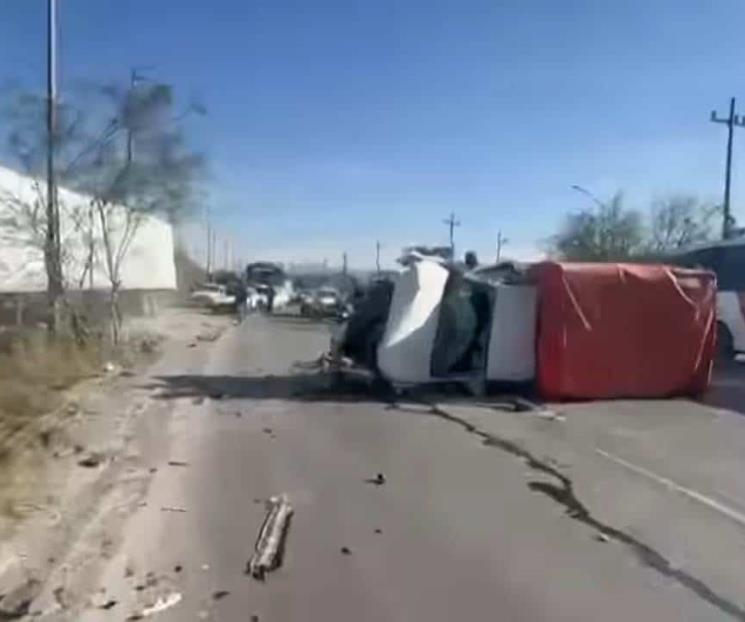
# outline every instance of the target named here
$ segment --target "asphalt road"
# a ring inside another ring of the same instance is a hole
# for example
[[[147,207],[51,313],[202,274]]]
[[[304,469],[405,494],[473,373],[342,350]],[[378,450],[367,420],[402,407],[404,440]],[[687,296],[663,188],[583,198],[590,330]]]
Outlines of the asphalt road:
[[[95,580],[104,602],[116,602],[108,609],[88,608],[80,620],[124,620],[160,600],[180,601],[152,616],[159,621],[199,620],[293,622],[501,620],[506,621],[718,620],[740,618],[739,608],[693,577],[669,572],[634,553],[628,543],[600,535],[596,525],[580,520],[547,493],[555,478],[509,448],[494,446],[454,418],[425,404],[384,402],[353,388],[347,392],[328,391],[312,372],[292,365],[315,358],[327,345],[327,329],[298,319],[253,317],[225,334],[213,347],[208,363],[197,369],[180,369],[157,378],[155,399],[173,402],[170,419],[162,422],[169,443],[162,449],[147,499],[127,523],[118,552]],[[260,583],[244,573],[265,514],[263,499],[285,492],[295,508],[282,566]],[[383,473],[386,483],[378,485],[365,481]]]

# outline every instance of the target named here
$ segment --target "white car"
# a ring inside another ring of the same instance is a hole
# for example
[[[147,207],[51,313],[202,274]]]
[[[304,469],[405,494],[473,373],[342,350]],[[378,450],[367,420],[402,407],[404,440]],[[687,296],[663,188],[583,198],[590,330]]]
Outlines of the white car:
[[[312,294],[303,299],[301,303],[300,312],[302,316],[325,317],[334,315],[341,310],[343,306],[340,293],[335,289],[328,287],[321,287]]]
[[[745,353],[745,237],[715,242],[689,249],[674,257],[674,262],[687,267],[702,267],[712,270],[717,276],[717,287],[718,353],[721,358],[730,359],[739,353]]]
[[[196,305],[201,306],[215,310],[227,308],[235,305],[235,296],[227,293],[227,288],[223,285],[215,283],[206,283],[198,286],[192,292],[189,299],[191,303]]]

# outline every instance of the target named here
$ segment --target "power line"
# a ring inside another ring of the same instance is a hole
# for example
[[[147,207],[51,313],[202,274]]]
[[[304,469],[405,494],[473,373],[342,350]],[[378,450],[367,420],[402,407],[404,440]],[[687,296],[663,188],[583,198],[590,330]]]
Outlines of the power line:
[[[736,100],[733,96],[730,100],[729,117],[718,117],[716,111],[712,110],[710,118],[711,122],[727,125],[728,129],[727,149],[726,153],[724,197],[722,235],[723,239],[727,239],[731,236],[733,221],[731,214],[730,194],[733,141],[733,131],[735,126],[745,127],[745,118],[739,116],[735,113],[736,105]]]

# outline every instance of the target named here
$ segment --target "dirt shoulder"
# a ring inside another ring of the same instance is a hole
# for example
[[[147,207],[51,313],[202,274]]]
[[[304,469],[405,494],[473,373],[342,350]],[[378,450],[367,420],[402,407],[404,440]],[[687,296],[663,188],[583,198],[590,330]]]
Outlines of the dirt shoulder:
[[[40,610],[64,609],[66,600],[95,568],[95,560],[105,559],[116,548],[112,534],[146,493],[156,456],[166,448],[169,403],[153,399],[153,378],[166,371],[201,368],[213,344],[231,323],[230,316],[213,316],[186,309],[168,309],[156,318],[142,318],[130,322],[126,331],[132,343],[148,343],[146,356],[123,362],[105,362],[97,374],[62,391],[54,409],[5,435],[6,447],[0,485],[0,521],[0,593],[7,595],[24,586],[37,599]],[[15,607],[8,595],[0,601],[0,614],[4,605]],[[20,594],[20,601],[29,601],[27,594]]]

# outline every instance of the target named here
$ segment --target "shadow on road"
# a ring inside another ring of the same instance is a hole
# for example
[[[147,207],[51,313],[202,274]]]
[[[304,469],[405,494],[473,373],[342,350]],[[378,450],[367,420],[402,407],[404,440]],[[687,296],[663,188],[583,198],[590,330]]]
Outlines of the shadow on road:
[[[244,376],[222,375],[186,375],[158,376],[148,388],[156,390],[155,399],[201,398],[222,399],[279,399],[309,402],[314,401],[334,401],[339,402],[388,401],[392,400],[392,393],[383,387],[372,386],[367,381],[347,380],[337,383],[331,376],[315,373],[297,373],[284,375]]]

